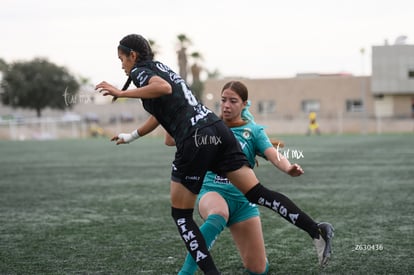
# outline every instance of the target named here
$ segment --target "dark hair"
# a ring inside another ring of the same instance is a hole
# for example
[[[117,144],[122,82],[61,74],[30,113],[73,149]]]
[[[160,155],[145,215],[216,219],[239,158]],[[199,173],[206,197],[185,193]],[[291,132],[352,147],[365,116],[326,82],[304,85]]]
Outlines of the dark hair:
[[[150,61],[154,59],[154,54],[149,43],[143,36],[136,34],[130,34],[121,39],[119,43],[118,49],[125,54],[129,55],[132,50],[138,53],[138,60],[135,62],[142,61]],[[122,89],[122,91],[127,90],[133,80],[129,76]],[[118,97],[113,97],[112,101],[114,102]]]
[[[222,89],[222,92],[227,89],[230,89],[239,95],[243,102],[248,100],[248,90],[246,86],[242,83],[239,81],[230,81],[225,84]]]
[[[139,61],[148,61],[153,60],[154,56],[154,54],[149,43],[143,36],[136,34],[130,34],[121,39],[119,43],[118,50],[119,50],[124,53],[124,54],[129,55],[131,51],[134,51],[138,53],[138,57]]]

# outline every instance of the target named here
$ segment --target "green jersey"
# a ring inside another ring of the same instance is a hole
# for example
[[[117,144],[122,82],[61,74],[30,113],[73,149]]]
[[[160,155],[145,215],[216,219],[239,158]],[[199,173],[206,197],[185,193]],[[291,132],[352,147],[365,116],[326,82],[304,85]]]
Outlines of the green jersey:
[[[239,142],[243,151],[249,162],[251,167],[254,167],[256,162],[255,158],[257,155],[264,156],[264,151],[273,146],[264,130],[264,127],[253,122],[248,122],[247,124],[240,126],[230,128]],[[239,201],[247,201],[244,195],[234,186],[231,183],[227,178],[221,177],[214,173],[209,171],[205,176],[201,192],[203,194],[203,188],[219,192],[222,196],[226,196]]]

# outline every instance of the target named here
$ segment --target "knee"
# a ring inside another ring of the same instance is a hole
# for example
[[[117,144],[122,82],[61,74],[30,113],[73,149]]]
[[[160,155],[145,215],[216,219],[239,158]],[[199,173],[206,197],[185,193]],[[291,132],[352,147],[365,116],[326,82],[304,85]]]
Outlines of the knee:
[[[246,272],[250,275],[264,275],[268,274],[269,266],[267,259],[266,262],[263,264],[255,263],[251,265],[247,265],[245,266]]]
[[[208,216],[213,215],[218,215],[224,218],[226,221],[227,222],[229,218],[229,214],[227,209],[219,208],[214,208],[216,209],[211,209],[211,212],[210,210]]]
[[[203,219],[207,219],[208,216],[213,215],[219,215],[223,217],[227,222],[229,218],[229,207],[227,203],[223,197],[219,194],[215,192],[209,192],[204,195],[203,195],[198,204],[199,212]]]
[[[192,218],[193,213],[193,209],[180,209],[172,207],[171,210],[171,215],[174,219],[176,222],[178,219],[185,218]]]

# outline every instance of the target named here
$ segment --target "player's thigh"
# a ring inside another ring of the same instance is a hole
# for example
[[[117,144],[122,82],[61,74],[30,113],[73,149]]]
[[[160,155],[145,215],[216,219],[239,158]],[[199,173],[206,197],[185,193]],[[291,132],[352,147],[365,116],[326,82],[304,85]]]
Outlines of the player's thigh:
[[[178,182],[172,181],[171,180],[170,189],[171,203],[172,207],[182,209],[187,209],[194,208],[197,197],[197,195],[192,192],[182,184]]]
[[[219,193],[210,191],[203,194],[200,199],[198,203],[199,212],[200,214],[203,219],[207,219],[208,216],[212,214],[216,214],[220,215],[226,219],[227,221],[229,216],[229,211],[227,203],[225,200]]]
[[[232,183],[235,186],[244,194],[245,194],[258,183],[259,183],[259,181],[254,172],[251,168],[246,166],[242,166],[242,167],[234,171],[228,172],[226,175],[227,177]]]
[[[230,226],[230,230],[233,238],[239,251],[245,267],[252,271],[257,271],[261,272],[265,269],[266,265],[266,255],[263,236],[262,232],[262,228],[260,218],[257,216],[241,222],[236,223]]]

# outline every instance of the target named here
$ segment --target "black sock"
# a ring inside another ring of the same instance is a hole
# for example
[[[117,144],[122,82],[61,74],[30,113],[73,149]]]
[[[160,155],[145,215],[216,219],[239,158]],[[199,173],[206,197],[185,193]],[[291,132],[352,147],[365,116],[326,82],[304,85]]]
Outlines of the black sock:
[[[264,206],[272,210],[280,215],[285,219],[291,223],[305,231],[313,238],[319,238],[319,229],[316,222],[312,220],[309,216],[297,207],[289,198],[282,194],[268,189],[259,183],[255,186],[245,194],[246,198],[251,202]]]
[[[188,251],[194,259],[201,270],[206,274],[220,274],[217,269],[209,252],[205,241],[202,234],[197,225],[193,219],[193,209],[179,209],[172,207],[172,211],[171,213],[178,228],[179,233],[184,242],[186,246]]]

